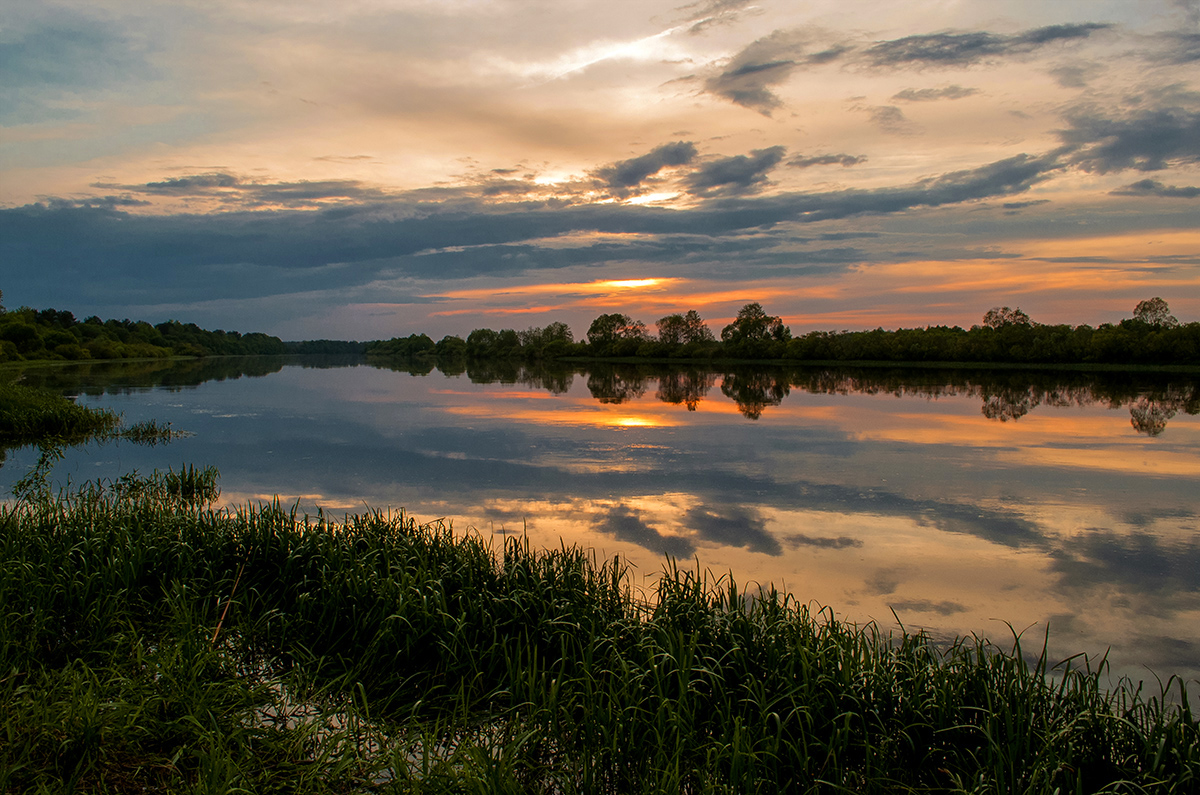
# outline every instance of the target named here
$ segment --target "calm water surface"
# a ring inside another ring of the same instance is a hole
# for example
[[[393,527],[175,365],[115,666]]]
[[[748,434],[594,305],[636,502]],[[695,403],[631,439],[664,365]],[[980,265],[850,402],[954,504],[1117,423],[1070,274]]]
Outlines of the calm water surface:
[[[622,555],[635,567],[635,580],[650,584],[668,555],[743,583],[776,584],[851,621],[925,628],[937,637],[974,632],[1004,641],[1013,627],[1038,649],[1049,625],[1052,655],[1108,653],[1119,673],[1200,676],[1200,378],[848,370],[705,370],[591,367],[545,372],[513,366],[451,373],[395,370],[350,361],[256,358],[187,363],[28,369],[24,380],[80,395],[80,402],[117,409],[131,421],[153,418],[195,433],[170,445],[92,444],[69,452],[55,476],[76,481],[194,463],[219,467],[225,503],[273,498],[334,512],[391,507],[490,537],[525,533],[535,546],[584,545],[602,556]],[[36,457],[28,450],[11,453],[0,474],[5,493]]]

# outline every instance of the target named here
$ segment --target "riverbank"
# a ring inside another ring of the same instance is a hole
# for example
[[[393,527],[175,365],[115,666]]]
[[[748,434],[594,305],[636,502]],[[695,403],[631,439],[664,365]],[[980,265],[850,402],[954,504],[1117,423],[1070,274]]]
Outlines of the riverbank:
[[[638,598],[620,561],[597,561],[581,549],[534,550],[517,538],[496,549],[477,536],[370,511],[341,518],[299,516],[277,504],[249,506],[235,513],[209,510],[216,473],[191,470],[117,482],[0,507],[0,716],[0,790],[153,791],[197,787],[210,791],[398,792],[1005,791],[1097,791],[1123,783],[1124,791],[1192,792],[1200,766],[1200,730],[1177,681],[1151,693],[1128,683],[1107,691],[1103,664],[1053,666],[1030,639],[996,644],[974,637],[941,648],[920,635],[888,635],[873,627],[850,627],[779,592],[744,592],[731,582],[668,566],[652,599]]]

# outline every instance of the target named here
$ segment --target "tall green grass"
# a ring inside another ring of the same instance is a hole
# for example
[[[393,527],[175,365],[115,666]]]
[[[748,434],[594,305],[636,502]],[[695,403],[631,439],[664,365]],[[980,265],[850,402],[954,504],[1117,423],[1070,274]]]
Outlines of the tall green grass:
[[[7,446],[15,446],[51,440],[63,442],[76,440],[116,430],[120,424],[120,416],[110,411],[94,409],[78,405],[58,394],[13,383],[0,383],[0,442]]]
[[[1179,681],[1148,696],[1129,683],[1107,690],[1102,667],[1055,667],[1045,657],[971,637],[941,648],[922,636],[849,626],[776,591],[745,593],[734,583],[668,565],[650,599],[639,599],[620,560],[598,561],[575,547],[536,551],[519,538],[495,548],[481,538],[397,514],[304,517],[275,503],[226,512],[206,507],[216,492],[216,472],[189,468],[174,474],[134,477],[0,506],[0,792],[665,792],[1195,792],[1200,764],[1200,731]]]
[[[43,450],[63,445],[76,444],[92,439],[106,439],[122,438],[142,444],[155,444],[185,435],[151,419],[125,426],[120,415],[110,410],[79,405],[69,399],[48,390],[32,388],[21,384],[0,382],[0,462],[4,448],[38,444]]]

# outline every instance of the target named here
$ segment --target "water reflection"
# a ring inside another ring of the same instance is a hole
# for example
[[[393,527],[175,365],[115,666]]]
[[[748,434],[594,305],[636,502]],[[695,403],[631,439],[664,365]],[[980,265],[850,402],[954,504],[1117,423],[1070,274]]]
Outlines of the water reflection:
[[[744,582],[778,583],[853,620],[892,621],[891,612],[934,633],[986,632],[993,635],[1050,621],[1060,651],[1105,651],[1132,673],[1147,664],[1162,673],[1200,673],[1200,507],[1195,486],[1200,473],[1200,395],[1195,378],[1186,375],[731,367],[462,362],[442,367],[256,359],[29,369],[25,378],[125,412],[129,422],[151,417],[197,434],[163,449],[93,448],[73,452],[60,473],[75,480],[192,462],[218,466],[229,503],[272,496],[330,510],[404,506],[422,519],[446,517],[460,530],[527,534],[534,544],[578,543],[606,554],[620,553],[650,576],[666,555],[692,560]],[[0,476],[14,481],[27,463],[7,464]]]

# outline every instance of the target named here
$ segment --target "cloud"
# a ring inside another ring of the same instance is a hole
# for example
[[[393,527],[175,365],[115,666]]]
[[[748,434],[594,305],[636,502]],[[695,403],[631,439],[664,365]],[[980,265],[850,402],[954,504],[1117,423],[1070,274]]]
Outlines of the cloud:
[[[1186,19],[1188,23],[1194,26],[1200,26],[1200,0],[1172,0],[1173,4],[1183,10]]]
[[[787,80],[795,69],[832,62],[850,49],[843,45],[835,45],[818,52],[805,55],[809,36],[798,30],[778,30],[752,43],[732,58],[724,71],[706,80],[706,90],[733,103],[767,115],[782,105],[782,101],[770,90]]]
[[[1170,32],[1159,34],[1158,39],[1163,45],[1161,51],[1152,55],[1151,59],[1175,65],[1184,65],[1200,61],[1200,33]]]
[[[820,536],[811,536],[798,533],[786,536],[784,540],[790,547],[795,548],[803,546],[831,549],[842,549],[852,547],[863,547],[863,541],[845,536],[834,537]]]
[[[773,148],[708,164],[694,175],[696,190],[709,197],[687,210],[623,204],[578,204],[557,200],[492,201],[477,193],[451,192],[440,202],[422,193],[387,196],[356,183],[275,183],[246,186],[246,179],[226,190],[249,191],[243,199],[272,209],[239,209],[216,213],[134,214],[119,206],[53,202],[0,210],[0,261],[13,264],[4,289],[39,296],[54,282],[57,302],[137,305],[282,295],[324,290],[366,290],[369,285],[406,278],[456,279],[632,261],[708,267],[739,254],[740,268],[719,267],[724,278],[744,278],[752,267],[789,268],[806,273],[843,269],[864,258],[858,249],[800,250],[786,244],[793,232],[777,226],[955,204],[1021,193],[1062,167],[1054,158],[1021,155],[969,170],[948,173],[901,187],[750,196],[783,152]],[[219,189],[198,185],[198,196]],[[578,244],[556,242],[578,234]]]
[[[1094,63],[1082,63],[1077,63],[1060,65],[1050,69],[1049,73],[1059,85],[1065,88],[1086,88],[1090,82],[1105,71],[1104,67]]]
[[[695,547],[688,539],[676,536],[666,536],[649,526],[634,510],[620,504],[598,519],[595,525],[596,530],[626,542],[636,544],[658,554],[667,555],[677,558],[689,558],[695,553]]]
[[[825,165],[840,165],[844,167],[849,167],[866,162],[867,157],[844,154],[826,154],[806,157],[798,156],[787,161],[785,165],[797,168],[807,168]]]
[[[1135,196],[1145,196],[1169,198],[1183,198],[1190,199],[1200,197],[1200,187],[1189,186],[1185,187],[1167,186],[1157,180],[1145,179],[1110,192],[1114,195]]]
[[[893,602],[888,605],[897,612],[934,613],[943,616],[948,616],[964,612],[969,609],[959,603],[951,601],[934,602],[929,600],[910,600],[901,602]]]
[[[1176,98],[1179,103],[1137,108],[1121,115],[1112,114],[1095,107],[1080,108],[1069,112],[1066,117],[1069,127],[1057,132],[1064,143],[1074,151],[1068,155],[1069,162],[1087,172],[1104,173],[1129,169],[1144,171],[1163,170],[1174,164],[1194,164],[1200,161],[1200,99],[1184,95]]]
[[[1121,592],[1150,597],[1140,601],[1141,607],[1157,614],[1168,614],[1181,609],[1194,609],[1200,602],[1200,544],[1194,540],[1173,543],[1142,532],[1123,535],[1107,531],[1096,531],[1072,538],[1070,545],[1054,551],[1052,569],[1060,575],[1062,585],[1069,588],[1104,589],[1118,588]]]
[[[689,510],[684,521],[698,532],[701,537],[724,546],[744,547],[752,551],[774,556],[782,555],[782,546],[765,528],[765,521],[754,513],[744,508],[739,507],[727,508],[720,512],[700,507]]]
[[[897,569],[880,568],[870,579],[863,581],[868,593],[877,596],[885,596],[894,593],[901,583],[900,573]]]
[[[1076,41],[1086,39],[1097,31],[1110,29],[1111,25],[1094,23],[1055,25],[1034,29],[1012,36],[1006,36],[982,31],[957,33],[953,32],[914,35],[895,40],[879,42],[866,50],[863,57],[869,65],[881,68],[890,68],[907,66],[924,67],[936,66],[951,67],[969,66],[985,60],[1027,54],[1054,42]]]
[[[893,106],[876,106],[868,109],[870,116],[871,122],[883,132],[896,135],[911,135],[919,132],[920,128],[909,120],[900,108]]]
[[[978,94],[980,89],[953,85],[940,88],[912,89],[905,89],[892,96],[893,100],[909,102],[922,102],[935,101],[944,99],[955,100]]]
[[[276,206],[300,208],[319,206],[332,200],[358,203],[388,199],[390,194],[356,180],[332,180],[262,183],[253,181],[225,172],[207,172],[134,185],[122,185],[107,183],[93,183],[92,187],[108,189],[116,188],[145,195],[190,199],[197,198],[216,199],[219,203],[250,208]]]
[[[705,164],[685,179],[685,183],[691,193],[707,197],[740,195],[755,191],[767,184],[767,173],[781,161],[787,149],[782,146],[774,146],[765,149],[753,150],[749,156],[741,155],[721,158]]]
[[[0,72],[4,77],[0,84],[0,120],[8,124],[34,123],[74,118],[83,113],[88,103],[95,103],[97,92],[114,88],[127,89],[131,84],[153,78],[155,72],[149,65],[147,48],[117,24],[99,15],[62,7],[32,4],[7,4],[0,43]],[[89,102],[79,101],[86,95]]]
[[[691,142],[679,141],[659,146],[644,155],[618,162],[595,171],[594,176],[607,187],[619,192],[626,192],[641,185],[646,179],[656,174],[665,168],[683,166],[692,163],[697,156],[697,147]]]
[[[239,178],[231,174],[215,172],[168,179],[156,182],[151,182],[138,187],[144,192],[171,194],[185,194],[192,195],[209,189],[238,187],[242,182]]]
[[[698,33],[710,27],[717,25],[726,25],[735,22],[740,16],[739,11],[754,7],[755,0],[702,0],[684,5],[679,10],[687,13],[686,21],[694,23],[690,29],[690,33]]]

